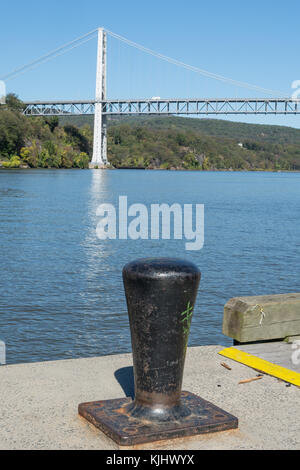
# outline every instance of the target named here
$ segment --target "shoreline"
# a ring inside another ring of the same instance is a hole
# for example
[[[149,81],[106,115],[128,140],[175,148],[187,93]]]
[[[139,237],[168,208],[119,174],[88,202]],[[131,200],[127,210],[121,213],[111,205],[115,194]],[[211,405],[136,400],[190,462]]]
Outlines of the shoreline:
[[[216,172],[252,173],[256,172],[271,173],[300,173],[300,170],[286,170],[264,169],[211,169],[207,170],[197,169],[173,168],[169,169],[163,168],[144,168],[136,167],[128,168],[120,167],[116,168],[111,166],[110,167],[92,168],[60,168],[52,167],[48,168],[38,167],[30,168],[32,167],[24,168],[14,168],[4,167],[0,166],[0,171],[6,171],[4,170],[12,171],[19,170],[17,171],[40,170],[46,171],[49,170],[54,170],[58,171],[63,170],[78,170],[82,171],[91,170],[117,170],[130,171],[134,170],[145,171],[167,171],[174,172],[172,171],[193,172],[201,172],[205,173]]]

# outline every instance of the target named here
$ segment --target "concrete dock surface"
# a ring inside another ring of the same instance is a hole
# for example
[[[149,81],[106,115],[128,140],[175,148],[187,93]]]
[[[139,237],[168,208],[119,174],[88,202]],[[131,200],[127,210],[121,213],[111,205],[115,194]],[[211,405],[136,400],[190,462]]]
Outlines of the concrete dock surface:
[[[243,345],[239,345],[234,348],[248,353],[272,363],[296,372],[300,374],[300,341],[296,340],[299,341],[299,346],[293,344],[282,341],[258,343]]]
[[[77,414],[78,403],[131,396],[133,389],[132,354],[109,356],[39,363],[0,366],[0,387],[1,393],[0,416],[0,449],[98,449],[111,450],[122,449]],[[239,384],[241,380],[256,377],[257,371],[217,354],[223,346],[188,347],[184,378],[183,389],[194,393],[222,408],[239,418],[239,429],[169,441],[164,441],[136,446],[132,449],[178,449],[183,450],[214,449],[300,449],[300,397],[299,388],[267,375],[261,379],[249,383]],[[231,366],[231,371],[222,366],[222,361]]]

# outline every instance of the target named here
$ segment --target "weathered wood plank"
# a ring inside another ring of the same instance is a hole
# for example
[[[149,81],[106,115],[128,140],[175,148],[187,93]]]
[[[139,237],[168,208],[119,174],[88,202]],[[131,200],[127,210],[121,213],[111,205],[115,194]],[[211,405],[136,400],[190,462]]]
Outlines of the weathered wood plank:
[[[242,343],[275,339],[282,339],[291,336],[295,336],[300,334],[300,293],[292,293],[288,294],[282,294],[258,296],[231,298],[226,304],[224,308],[223,325],[223,334],[232,338]]]

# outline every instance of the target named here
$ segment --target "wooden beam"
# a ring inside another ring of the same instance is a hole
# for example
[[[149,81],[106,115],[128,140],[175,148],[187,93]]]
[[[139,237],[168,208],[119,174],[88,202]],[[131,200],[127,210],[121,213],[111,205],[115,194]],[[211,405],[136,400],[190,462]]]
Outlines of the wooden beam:
[[[223,334],[232,338],[241,343],[270,340],[275,339],[283,339],[289,336],[293,336],[300,335],[300,293],[293,293],[289,294],[284,294],[244,297],[231,298],[226,304],[224,308],[223,325]]]

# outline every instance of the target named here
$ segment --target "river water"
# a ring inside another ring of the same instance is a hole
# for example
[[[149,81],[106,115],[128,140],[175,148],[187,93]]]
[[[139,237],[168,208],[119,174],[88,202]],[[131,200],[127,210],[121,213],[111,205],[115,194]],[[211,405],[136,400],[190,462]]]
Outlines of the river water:
[[[126,305],[121,276],[122,267],[127,262],[139,257],[168,256],[186,258],[197,264],[203,274],[189,340],[189,345],[231,344],[231,340],[222,335],[222,322],[223,306],[229,298],[236,296],[294,292],[300,290],[300,173],[152,171],[126,170],[105,171],[97,170],[0,170],[0,287],[0,339],[6,343],[7,363],[32,362],[113,354],[131,351]],[[201,251],[185,251],[185,240],[98,240],[95,227],[99,221],[95,211],[100,203],[114,203],[117,207],[119,195],[128,196],[128,204],[176,203],[205,204],[205,244]]]

